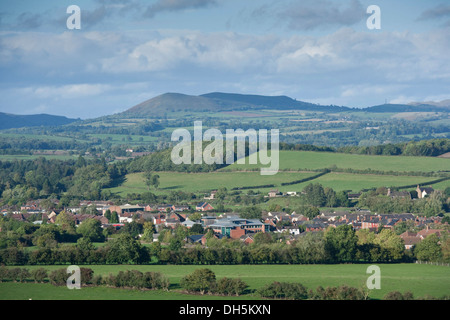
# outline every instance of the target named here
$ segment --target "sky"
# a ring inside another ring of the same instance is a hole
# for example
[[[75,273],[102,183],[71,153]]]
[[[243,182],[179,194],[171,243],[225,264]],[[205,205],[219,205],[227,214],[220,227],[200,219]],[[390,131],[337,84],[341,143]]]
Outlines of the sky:
[[[271,95],[285,95],[295,99],[314,103],[362,108],[386,103],[407,103],[419,101],[440,101],[450,98],[450,2],[446,0],[151,0],[39,0],[0,0],[0,112],[19,114],[50,114],[86,119],[122,112],[146,100],[167,92],[197,95],[213,92]],[[73,4],[80,8],[80,29],[67,28],[73,12],[66,9]],[[380,9],[380,29],[368,28],[374,13],[366,11],[373,4]]]

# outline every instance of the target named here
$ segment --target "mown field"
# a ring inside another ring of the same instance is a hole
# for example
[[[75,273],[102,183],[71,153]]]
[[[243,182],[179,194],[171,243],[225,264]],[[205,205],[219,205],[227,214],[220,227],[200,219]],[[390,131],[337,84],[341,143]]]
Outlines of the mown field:
[[[253,171],[245,172],[235,172],[187,173],[165,172],[157,172],[160,177],[160,185],[157,190],[153,189],[150,190],[156,194],[170,193],[170,191],[197,192],[207,192],[221,187],[225,187],[229,190],[236,187],[241,187],[274,185],[274,187],[257,187],[250,189],[254,191],[267,192],[271,189],[277,189],[282,192],[295,191],[300,192],[310,183],[319,183],[326,187],[332,187],[335,191],[350,190],[357,192],[364,189],[383,187],[389,187],[419,184],[424,184],[437,178],[433,177],[380,175],[370,174],[328,173],[318,178],[297,184],[289,185],[281,185],[282,183],[294,181],[314,176],[318,173],[314,172],[281,172],[272,176],[263,176],[258,172]],[[147,187],[144,183],[143,173],[127,174],[125,181],[121,186],[109,189],[107,189],[113,193],[125,196],[129,193],[143,193],[148,191]],[[436,188],[444,189],[450,185],[450,180],[433,185]]]
[[[275,185],[279,185],[283,182],[307,178],[318,174],[313,172],[280,172],[276,175],[272,176],[263,176],[256,172],[225,172],[193,173],[163,172],[156,172],[160,177],[160,183],[158,190],[152,189],[155,194],[167,193],[171,191],[198,192],[207,192],[221,187],[225,187],[229,190],[235,187],[259,186],[271,184]],[[142,172],[127,175],[124,183],[119,187],[108,189],[112,192],[124,195],[128,193],[142,193],[147,191]],[[255,188],[253,191],[271,189],[270,188]]]
[[[300,191],[311,182],[320,183],[325,187],[331,187],[336,191],[349,190],[356,192],[366,189],[381,187],[399,187],[411,185],[426,185],[431,181],[440,178],[406,174],[412,172],[421,172],[426,173],[450,170],[450,159],[444,158],[396,156],[376,156],[321,152],[295,151],[280,151],[279,159],[280,165],[280,170],[277,174],[269,176],[260,175],[260,166],[247,164],[233,164],[215,172],[205,173],[190,173],[160,172],[160,185],[158,190],[152,190],[157,194],[166,193],[172,191],[197,192],[205,192],[223,187],[229,190],[239,187],[275,185],[273,187],[258,187],[252,189],[255,191],[267,192],[274,187],[283,192],[292,191]],[[142,173],[134,173],[126,176],[125,182],[120,186],[110,189],[111,192],[123,195],[130,193],[142,193],[147,191]],[[282,185],[282,183],[295,181],[314,176],[319,172],[309,171],[334,167],[342,169],[384,171],[392,174],[364,174],[336,172],[332,172],[313,180],[291,185]],[[450,185],[450,179],[433,185],[434,188],[443,190]],[[393,171],[401,174],[393,175]]]
[[[161,265],[145,266],[141,265],[131,266],[111,266],[101,265],[85,266],[93,269],[95,275],[107,275],[111,273],[115,274],[121,270],[159,271],[169,278],[171,284],[169,292],[155,291],[140,291],[108,288],[104,287],[90,288],[83,288],[79,290],[70,290],[65,287],[55,287],[49,284],[19,283],[4,282],[0,284],[0,300],[12,299],[16,300],[27,299],[39,300],[56,299],[64,300],[77,299],[115,300],[142,299],[151,300],[230,299],[230,297],[219,297],[186,295],[181,292],[180,282],[181,278],[199,268],[206,267],[212,270],[218,279],[225,277],[240,278],[249,285],[249,293],[236,299],[259,299],[259,297],[251,292],[273,281],[302,283],[306,288],[315,290],[319,286],[325,287],[345,285],[360,288],[366,285],[366,281],[371,274],[366,274],[368,264],[343,264],[341,265],[240,265],[192,266]],[[369,299],[382,299],[389,291],[412,292],[415,298],[424,297],[428,295],[439,298],[450,294],[450,267],[442,266],[411,264],[378,264],[381,271],[381,289],[370,290]],[[47,271],[65,267],[63,266],[43,266]],[[26,266],[30,270],[39,266]]]
[[[329,168],[333,166],[343,169],[366,170],[368,169],[382,171],[407,172],[425,172],[450,171],[450,159],[431,157],[393,156],[384,156],[364,155],[324,152],[300,151],[279,151],[279,162],[281,170],[289,169],[296,170],[313,170],[325,168]],[[228,170],[238,170],[253,169],[261,167],[261,165],[250,165],[247,160],[245,164],[233,164],[226,168]]]

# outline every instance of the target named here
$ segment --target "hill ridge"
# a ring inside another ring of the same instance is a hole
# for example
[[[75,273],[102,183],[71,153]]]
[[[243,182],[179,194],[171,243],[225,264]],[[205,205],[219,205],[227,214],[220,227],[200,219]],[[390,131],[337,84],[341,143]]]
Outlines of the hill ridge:
[[[63,116],[53,115],[42,113],[43,114],[20,115],[13,114],[0,112],[0,130],[4,129],[8,129],[25,127],[48,126],[58,126],[72,123],[81,119],[74,119]]]
[[[152,98],[130,108],[122,113],[128,115],[132,114],[141,116],[158,114],[177,111],[211,111],[213,112],[268,108],[273,109],[292,109],[336,112],[346,110],[350,110],[350,108],[331,105],[327,106],[310,103],[296,100],[286,96],[270,96],[251,94],[244,94],[217,92],[208,93],[196,96],[179,93],[168,92]]]

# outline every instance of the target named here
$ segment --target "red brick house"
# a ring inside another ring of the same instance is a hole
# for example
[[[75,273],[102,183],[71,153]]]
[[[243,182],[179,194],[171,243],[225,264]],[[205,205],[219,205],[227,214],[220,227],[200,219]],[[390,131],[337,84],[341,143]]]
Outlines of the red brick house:
[[[214,209],[209,203],[205,202],[200,202],[202,203],[197,204],[196,209],[196,211],[210,211]]]

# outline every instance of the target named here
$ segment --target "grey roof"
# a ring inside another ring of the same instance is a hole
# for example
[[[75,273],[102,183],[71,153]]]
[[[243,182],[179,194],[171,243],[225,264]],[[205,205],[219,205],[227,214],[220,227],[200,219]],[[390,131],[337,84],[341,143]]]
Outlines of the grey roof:
[[[241,225],[262,225],[264,224],[257,219],[252,219],[232,218],[225,218],[223,219],[219,219],[214,223],[209,226],[212,227],[233,227]]]

